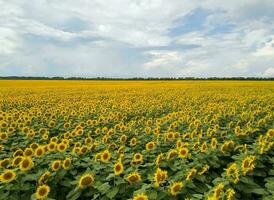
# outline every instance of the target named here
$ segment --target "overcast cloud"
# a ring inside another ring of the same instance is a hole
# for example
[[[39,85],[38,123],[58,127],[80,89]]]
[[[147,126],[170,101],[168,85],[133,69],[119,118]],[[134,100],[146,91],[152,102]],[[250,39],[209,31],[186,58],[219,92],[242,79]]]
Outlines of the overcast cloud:
[[[0,76],[14,75],[35,76],[79,76],[90,77],[105,76],[109,77],[162,76],[195,76],[199,77],[218,76],[257,76],[274,77],[274,0],[232,0],[228,1],[210,0],[94,0],[65,0],[61,1],[51,0],[0,0]]]

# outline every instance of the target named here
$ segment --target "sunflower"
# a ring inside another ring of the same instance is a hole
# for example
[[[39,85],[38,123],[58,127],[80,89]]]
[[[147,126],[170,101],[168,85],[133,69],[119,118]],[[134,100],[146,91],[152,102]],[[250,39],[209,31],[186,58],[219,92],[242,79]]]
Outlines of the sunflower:
[[[67,145],[63,143],[61,143],[57,145],[57,149],[59,152],[63,152],[66,151],[67,147]]]
[[[78,185],[81,189],[83,189],[87,187],[91,186],[91,185],[94,181],[94,176],[91,174],[87,174],[89,173],[82,175],[80,178]]]
[[[24,151],[23,155],[26,156],[30,156],[30,158],[33,154],[34,153],[32,148],[26,148]]]
[[[50,187],[49,186],[44,184],[44,185],[37,186],[39,187],[36,189],[35,195],[37,199],[46,199],[50,191]]]
[[[100,158],[103,163],[107,163],[111,158],[111,153],[107,150],[106,150],[102,152]]]
[[[188,156],[189,151],[188,148],[184,147],[182,147],[178,149],[178,154],[180,158],[187,158]]]
[[[200,151],[204,153],[207,152],[208,149],[206,141],[202,143],[204,144],[201,145]]]
[[[146,150],[149,151],[153,150],[155,147],[156,146],[154,141],[151,141],[147,143],[146,146]]]
[[[181,191],[183,187],[183,183],[181,182],[175,182],[171,184],[169,188],[169,190],[170,194],[174,196],[178,195]]]
[[[122,135],[120,138],[120,143],[125,143],[127,140],[127,136],[126,135]]]
[[[0,140],[7,140],[8,138],[8,134],[4,132],[2,133],[0,133]]]
[[[70,168],[71,164],[71,158],[67,158],[63,161],[62,165],[63,169],[68,170]]]
[[[160,153],[157,157],[155,161],[156,166],[160,166],[160,165],[162,161],[164,156],[163,153]]]
[[[213,192],[213,196],[217,198],[218,200],[220,198],[222,190],[223,190],[224,186],[224,184],[223,183],[219,183],[214,189]]]
[[[186,180],[190,180],[196,175],[197,171],[195,168],[192,168],[188,173],[186,179]]]
[[[143,162],[143,155],[140,153],[136,153],[133,155],[132,164],[136,165],[137,164],[142,164]]]
[[[19,167],[21,171],[25,172],[30,170],[34,165],[33,160],[29,157],[23,157],[20,163]]]
[[[12,181],[16,178],[16,173],[12,170],[6,169],[8,170],[4,170],[4,172],[0,175],[0,179],[2,183],[8,183]]]
[[[22,149],[17,149],[13,154],[12,156],[14,157],[18,156],[22,156],[24,152],[23,151]]]
[[[116,162],[118,163],[115,163],[113,168],[114,172],[114,174],[118,176],[119,175],[123,172],[124,168],[123,164],[120,162]]]
[[[159,168],[158,167],[154,175],[154,183],[155,187],[158,187],[165,182],[168,176],[168,174],[166,170],[162,170]]]
[[[0,160],[0,168],[6,168],[10,163],[10,159],[8,158],[4,158],[6,159]]]
[[[55,151],[56,147],[57,147],[57,143],[52,141],[48,144],[48,151],[51,151],[49,152]]]
[[[226,190],[226,194],[227,200],[233,200],[233,198],[235,194],[235,193],[234,189],[230,188]]]
[[[169,161],[170,160],[178,154],[177,151],[178,150],[173,149],[169,151],[167,155],[167,160]]]
[[[38,184],[41,185],[45,184],[48,178],[50,177],[51,173],[48,171],[47,171],[43,173],[38,180]]]
[[[38,157],[44,156],[43,155],[45,152],[45,150],[43,146],[39,146],[39,147],[35,149],[35,151],[34,155]]]
[[[133,197],[133,200],[149,200],[148,196],[142,193],[143,194],[138,194]]]
[[[236,163],[232,163],[226,170],[226,175],[230,181],[234,183],[234,184],[238,183],[240,175],[239,176],[239,171],[237,167]]]
[[[23,157],[21,156],[18,156],[14,157],[12,161],[12,165],[13,167],[17,167],[20,163],[21,162]]]
[[[211,143],[211,147],[212,149],[216,149],[218,142],[216,138],[212,138]]]
[[[57,171],[61,166],[61,160],[57,160],[53,161],[51,165],[51,169],[54,171]]]
[[[136,146],[137,142],[137,139],[136,138],[132,138],[130,141],[130,145],[131,147]]]
[[[206,164],[201,170],[199,173],[199,175],[202,175],[209,170],[210,166],[209,168],[209,165]]]
[[[134,172],[132,173],[131,173],[128,175],[126,179],[127,179],[127,181],[131,184],[136,183],[141,181],[141,176],[138,172]]]
[[[269,129],[267,133],[267,135],[269,138],[273,138],[274,136],[274,129]]]
[[[255,156],[247,156],[242,162],[241,166],[243,173],[244,177],[249,171],[252,171],[255,167],[254,162],[256,158]]]

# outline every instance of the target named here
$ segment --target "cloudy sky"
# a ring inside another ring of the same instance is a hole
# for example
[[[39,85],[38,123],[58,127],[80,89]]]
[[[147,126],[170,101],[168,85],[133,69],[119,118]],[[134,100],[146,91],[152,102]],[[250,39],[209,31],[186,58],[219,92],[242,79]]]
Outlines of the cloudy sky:
[[[194,76],[198,77],[219,76],[263,76],[274,77],[274,0],[231,0],[227,1],[219,0],[76,0],[0,0],[0,76],[13,75],[38,76],[74,76],[95,77],[99,76],[114,77],[127,77],[144,76],[163,77]]]

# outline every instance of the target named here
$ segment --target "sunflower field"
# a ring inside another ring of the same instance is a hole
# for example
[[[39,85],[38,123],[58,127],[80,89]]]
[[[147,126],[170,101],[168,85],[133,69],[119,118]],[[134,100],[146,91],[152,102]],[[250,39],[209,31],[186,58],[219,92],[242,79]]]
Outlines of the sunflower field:
[[[212,200],[255,199],[274,200],[274,81],[67,81],[1,80],[0,85],[0,199],[11,200],[45,199],[50,200],[118,199],[147,200],[165,199]]]

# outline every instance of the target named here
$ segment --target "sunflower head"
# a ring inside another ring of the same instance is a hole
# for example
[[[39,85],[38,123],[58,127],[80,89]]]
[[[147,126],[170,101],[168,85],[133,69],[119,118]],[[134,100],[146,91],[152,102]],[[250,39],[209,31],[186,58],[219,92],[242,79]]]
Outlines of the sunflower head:
[[[180,158],[187,158],[189,153],[189,151],[187,147],[182,147],[178,149],[178,154]]]
[[[186,179],[187,180],[189,180],[194,179],[192,178],[196,175],[197,171],[195,168],[192,168],[188,173]]]
[[[149,151],[153,150],[155,147],[156,146],[154,141],[151,141],[147,143],[146,146],[146,150]]]
[[[163,170],[162,170],[159,168],[158,167],[154,175],[154,183],[155,187],[158,187],[165,182],[168,176],[168,175],[167,171]]]
[[[50,187],[49,186],[44,184],[44,185],[37,186],[39,187],[36,189],[36,191],[35,195],[37,199],[43,199],[47,198],[48,195],[50,191]]]
[[[91,174],[85,174],[81,176],[78,184],[81,189],[83,189],[87,187],[91,186],[91,184],[92,184],[94,180],[94,176]]]
[[[60,168],[61,164],[61,160],[56,160],[54,161],[53,161],[51,165],[51,169],[54,171],[56,171]]]
[[[9,170],[4,170],[4,171],[0,176],[0,181],[3,183],[8,183],[12,181],[16,178],[16,173],[12,170],[11,170],[7,169]]]
[[[34,164],[31,158],[29,157],[23,157],[20,163],[20,167],[19,165],[21,171],[25,172],[31,169],[34,165]]]
[[[111,156],[111,153],[107,150],[106,150],[102,152],[100,157],[101,161],[101,162],[106,163],[110,160]]]
[[[124,168],[123,164],[120,162],[118,162],[114,164],[114,174],[118,176],[119,175],[123,172]]]
[[[169,190],[170,194],[174,196],[178,195],[181,191],[183,187],[183,183],[181,182],[175,182],[171,184],[169,188]]]
[[[136,183],[141,181],[141,175],[137,172],[132,172],[134,173],[130,173],[127,177],[128,178],[126,178],[129,183],[132,184]]]
[[[42,155],[46,152],[45,151],[44,147],[40,146],[36,148],[35,151],[34,155],[38,157],[44,156]]]
[[[62,165],[63,169],[68,170],[70,168],[71,164],[71,158],[67,158],[63,161]]]
[[[148,200],[148,196],[142,193],[143,194],[138,194],[133,197],[133,200]]]

